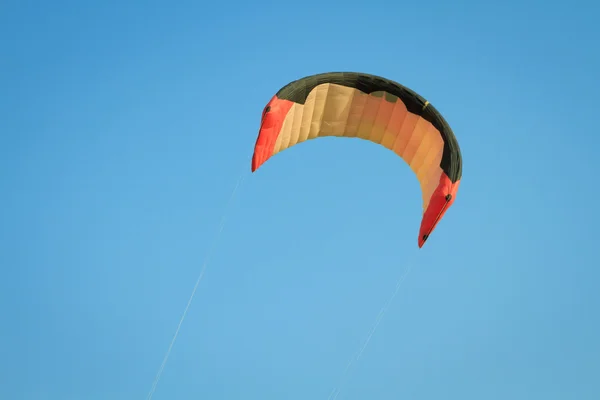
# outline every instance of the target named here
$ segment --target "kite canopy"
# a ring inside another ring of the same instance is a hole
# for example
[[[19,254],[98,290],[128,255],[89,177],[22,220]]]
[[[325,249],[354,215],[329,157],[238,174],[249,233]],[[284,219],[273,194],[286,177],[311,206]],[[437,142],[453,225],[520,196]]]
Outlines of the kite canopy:
[[[442,116],[430,103],[413,91],[393,81],[380,77],[361,73],[347,72],[334,72],[309,76],[289,83],[278,91],[265,107],[252,160],[253,173],[273,155],[304,141],[327,136],[358,138],[379,144],[394,152],[405,161],[416,175],[421,187],[423,204],[423,215],[418,238],[419,248],[423,245],[456,197],[462,174],[462,161],[458,143],[449,125]]]

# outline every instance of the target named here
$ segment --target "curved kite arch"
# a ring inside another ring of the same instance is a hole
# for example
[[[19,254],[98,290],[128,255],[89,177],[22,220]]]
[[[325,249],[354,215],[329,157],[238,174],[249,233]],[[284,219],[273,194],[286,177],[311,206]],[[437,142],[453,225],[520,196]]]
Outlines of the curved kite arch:
[[[379,144],[394,152],[405,161],[416,175],[422,191],[423,213],[417,245],[421,248],[456,197],[462,175],[462,158],[457,140],[451,128],[441,114],[425,99],[413,91],[397,83],[385,78],[368,74],[352,72],[332,72],[308,76],[287,84],[274,95],[264,109],[252,160],[253,172],[274,155],[301,142],[321,137],[337,137],[358,138]]]

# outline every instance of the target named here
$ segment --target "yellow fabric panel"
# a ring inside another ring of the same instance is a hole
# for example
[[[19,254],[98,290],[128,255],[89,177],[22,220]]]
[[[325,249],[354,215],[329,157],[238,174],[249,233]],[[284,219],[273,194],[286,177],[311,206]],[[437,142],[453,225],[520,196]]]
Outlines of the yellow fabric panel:
[[[304,105],[294,104],[288,112],[276,141],[273,154],[280,152],[296,144],[319,137],[335,136],[340,137],[356,137],[379,144],[393,151],[407,163],[416,175],[421,187],[423,198],[423,210],[427,207],[431,195],[437,186],[442,171],[440,165],[444,144],[441,135],[431,123],[416,115],[409,112],[401,101],[391,101],[391,94],[380,92],[369,95],[349,87],[329,83],[316,86],[308,96]]]

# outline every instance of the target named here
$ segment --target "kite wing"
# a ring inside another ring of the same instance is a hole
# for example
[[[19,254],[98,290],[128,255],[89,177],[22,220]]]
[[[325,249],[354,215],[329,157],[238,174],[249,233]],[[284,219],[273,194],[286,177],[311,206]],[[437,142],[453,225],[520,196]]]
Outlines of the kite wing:
[[[462,174],[462,160],[458,143],[449,125],[442,116],[430,103],[413,91],[393,81],[380,77],[361,73],[345,72],[334,72],[310,76],[291,82],[278,91],[264,109],[261,124],[252,159],[252,172],[256,170],[272,156],[299,143],[315,138],[332,136],[364,139],[381,145],[394,152],[405,161],[416,175],[422,191],[423,213],[418,240],[419,248],[423,245],[447,210],[454,202]]]

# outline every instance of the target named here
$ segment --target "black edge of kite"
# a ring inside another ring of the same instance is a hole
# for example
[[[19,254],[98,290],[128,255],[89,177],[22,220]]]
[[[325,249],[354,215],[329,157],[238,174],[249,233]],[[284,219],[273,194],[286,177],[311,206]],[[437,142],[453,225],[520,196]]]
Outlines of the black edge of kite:
[[[354,88],[364,93],[368,94],[381,91],[386,92],[400,99],[406,106],[408,111],[419,116],[428,121],[439,131],[444,142],[444,148],[440,166],[453,183],[461,179],[462,175],[462,157],[456,137],[448,123],[435,107],[416,92],[394,81],[378,76],[364,73],[352,72],[327,72],[304,77],[289,83],[280,89],[276,95],[279,99],[289,100],[300,104],[304,104],[309,94],[316,86],[327,83],[336,84]]]

